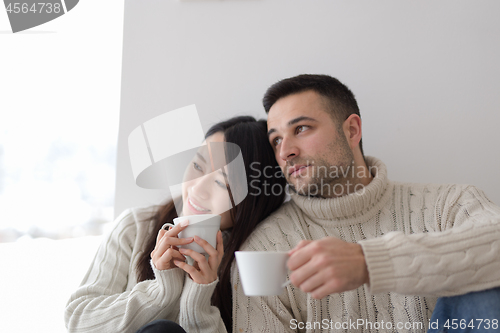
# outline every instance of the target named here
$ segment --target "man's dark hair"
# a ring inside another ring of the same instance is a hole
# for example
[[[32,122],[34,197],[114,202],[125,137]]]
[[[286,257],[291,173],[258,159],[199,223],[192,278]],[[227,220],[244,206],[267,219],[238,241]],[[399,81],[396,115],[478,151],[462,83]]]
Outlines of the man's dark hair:
[[[263,98],[263,105],[267,114],[271,107],[280,99],[290,95],[310,90],[314,91],[325,98],[328,102],[327,108],[334,122],[341,128],[346,119],[352,114],[360,115],[359,109],[354,95],[348,87],[343,84],[337,79],[327,75],[321,75],[304,74],[289,78],[284,79],[272,85],[266,92]],[[362,139],[359,144],[362,155],[364,156],[362,145]]]

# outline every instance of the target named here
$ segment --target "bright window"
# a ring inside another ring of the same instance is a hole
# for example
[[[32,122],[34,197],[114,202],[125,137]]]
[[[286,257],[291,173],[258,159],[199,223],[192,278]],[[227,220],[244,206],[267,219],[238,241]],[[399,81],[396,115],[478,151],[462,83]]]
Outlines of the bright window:
[[[102,233],[102,226],[113,218],[117,134],[119,113],[123,22],[123,3],[89,0],[80,2],[73,10],[55,20],[23,32],[12,34],[5,10],[0,9],[0,187],[0,242],[15,241],[21,237],[28,238],[45,237],[57,239]]]

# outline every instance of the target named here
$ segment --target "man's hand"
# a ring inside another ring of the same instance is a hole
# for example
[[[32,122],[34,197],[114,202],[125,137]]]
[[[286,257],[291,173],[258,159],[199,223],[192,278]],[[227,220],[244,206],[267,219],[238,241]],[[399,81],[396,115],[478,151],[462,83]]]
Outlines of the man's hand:
[[[341,240],[333,237],[327,237],[322,239],[313,241],[302,241],[293,249],[289,253],[288,267],[292,272],[290,279],[293,284],[305,292],[311,293],[313,298],[320,299],[330,294],[342,292],[355,289],[364,284],[369,282],[369,277],[367,267],[361,245],[347,242]]]

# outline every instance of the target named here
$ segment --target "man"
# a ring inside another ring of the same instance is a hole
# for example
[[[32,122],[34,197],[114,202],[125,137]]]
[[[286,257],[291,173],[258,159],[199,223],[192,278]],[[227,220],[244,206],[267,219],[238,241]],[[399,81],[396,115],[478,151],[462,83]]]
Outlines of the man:
[[[323,75],[302,75],[280,81],[269,88],[263,100],[268,117],[268,136],[279,164],[289,184],[292,199],[261,224],[241,250],[289,251],[290,284],[279,297],[245,297],[237,273],[233,271],[235,290],[233,298],[235,332],[304,332],[327,331],[362,332],[425,332],[430,328],[469,328],[499,331],[500,283],[500,209],[487,199],[483,192],[472,186],[397,183],[388,180],[385,164],[375,158],[363,157],[361,121],[357,104],[352,92],[336,79]]]

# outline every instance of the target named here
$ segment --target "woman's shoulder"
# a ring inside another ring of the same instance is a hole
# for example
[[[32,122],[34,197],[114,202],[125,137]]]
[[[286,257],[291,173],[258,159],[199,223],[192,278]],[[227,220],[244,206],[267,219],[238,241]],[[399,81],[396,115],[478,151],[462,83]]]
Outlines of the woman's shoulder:
[[[124,223],[146,223],[150,221],[153,216],[158,210],[160,206],[158,205],[151,205],[153,206],[141,207],[136,207],[128,208],[123,211],[117,216],[115,220],[115,224],[126,222]]]
[[[116,219],[119,220],[125,218],[131,218],[140,217],[144,215],[148,215],[152,214],[156,212],[160,206],[158,205],[150,205],[152,206],[138,207],[134,207],[128,208],[124,210],[118,215]]]
[[[108,231],[111,233],[115,233],[126,234],[130,236],[134,236],[141,232],[139,231],[142,229],[149,229],[152,222],[152,217],[157,211],[159,207],[158,205],[151,205],[153,206],[141,207],[134,207],[126,209],[117,216],[113,222],[109,227],[111,230]]]

